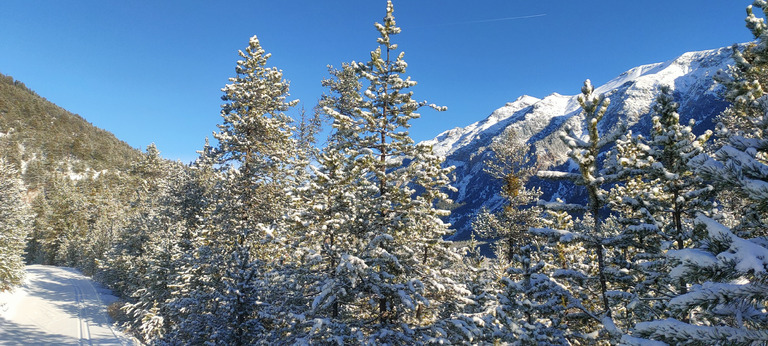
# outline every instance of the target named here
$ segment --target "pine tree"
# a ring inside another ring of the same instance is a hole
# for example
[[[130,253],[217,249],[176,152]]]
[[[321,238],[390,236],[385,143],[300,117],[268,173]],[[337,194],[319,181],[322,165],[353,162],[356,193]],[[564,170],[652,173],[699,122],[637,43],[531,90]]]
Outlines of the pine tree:
[[[76,266],[86,275],[95,276],[99,271],[99,264],[104,262],[107,254],[114,244],[119,229],[123,228],[127,219],[126,214],[129,210],[129,205],[123,195],[124,183],[128,178],[113,172],[105,171],[79,181],[80,189],[86,200],[86,220],[87,230],[80,244],[74,244],[80,253],[80,259]]]
[[[142,258],[147,250],[145,246],[150,240],[154,233],[165,226],[165,220],[161,217],[162,209],[160,198],[163,184],[170,170],[170,164],[161,158],[159,150],[151,143],[139,162],[135,163],[131,168],[136,177],[130,210],[126,216],[125,228],[120,229],[115,237],[115,244],[108,252],[104,261],[100,266],[99,279],[122,296],[128,296],[142,288],[146,271],[146,264]]]
[[[698,247],[693,249],[671,250],[666,254],[681,263],[670,272],[671,278],[683,280],[691,284],[689,292],[672,298],[667,305],[669,318],[636,324],[634,335],[670,343],[747,345],[768,343],[768,314],[765,307],[768,302],[768,277],[766,273],[768,266],[768,250],[763,239],[743,239],[733,234],[731,230],[710,218],[700,215],[695,220],[702,232]]]
[[[623,129],[619,128],[606,135],[600,136],[599,125],[611,101],[603,95],[595,95],[591,82],[587,80],[582,88],[582,94],[578,97],[586,130],[585,141],[572,127],[559,135],[570,149],[569,156],[579,167],[579,173],[552,171],[539,171],[538,176],[542,178],[567,180],[585,187],[588,199],[586,205],[551,202],[540,202],[547,210],[583,213],[584,217],[583,221],[577,223],[572,231],[548,228],[534,229],[534,234],[545,235],[564,244],[583,244],[586,248],[588,256],[577,263],[571,263],[572,268],[555,270],[553,274],[557,280],[568,282],[570,293],[568,307],[575,312],[567,315],[569,325],[575,336],[588,337],[590,332],[597,326],[607,333],[606,337],[616,338],[622,334],[614,324],[611,300],[618,295],[609,284],[624,282],[625,274],[608,266],[614,239],[618,233],[606,217],[607,212],[608,192],[605,187],[619,180],[622,176],[612,171],[603,150],[623,134]]]
[[[530,149],[520,142],[514,130],[510,128],[503,133],[501,138],[490,146],[495,156],[495,160],[486,162],[487,172],[503,182],[501,194],[506,203],[500,211],[492,214],[487,212],[479,217],[486,220],[473,228],[481,237],[495,239],[496,256],[506,263],[510,263],[515,254],[515,250],[520,248],[522,244],[526,244],[530,238],[528,228],[538,226],[537,221],[541,213],[540,208],[534,204],[542,194],[538,189],[530,189],[525,186],[531,177],[536,174],[536,169],[533,165]]]
[[[291,175],[285,175],[289,170],[297,146],[293,134],[292,119],[284,113],[296,104],[298,100],[287,102],[289,83],[283,79],[282,71],[275,68],[266,66],[271,55],[265,52],[256,36],[250,39],[249,47],[239,53],[244,60],[238,61],[236,69],[237,76],[230,79],[231,84],[226,84],[222,98],[226,103],[222,105],[221,115],[223,123],[219,125],[220,132],[214,133],[214,137],[219,141],[219,147],[214,151],[217,165],[232,165],[232,171],[237,173],[233,181],[233,189],[238,189],[237,195],[242,205],[240,218],[248,223],[247,227],[253,228],[256,223],[277,219],[275,205],[286,198],[282,189]]]
[[[671,271],[670,276],[691,284],[688,291],[669,300],[669,318],[637,324],[635,332],[638,336],[675,343],[681,342],[707,344],[763,344],[768,342],[768,315],[765,308],[768,303],[768,261],[768,250],[764,236],[766,211],[768,172],[765,161],[766,150],[765,127],[768,122],[768,98],[763,91],[768,81],[765,77],[768,66],[768,30],[764,20],[755,16],[750,5],[748,9],[747,26],[757,39],[756,43],[749,44],[741,51],[738,46],[734,47],[735,66],[728,73],[720,73],[717,77],[727,88],[726,98],[733,103],[721,116],[717,134],[720,147],[712,158],[702,153],[691,161],[696,173],[711,181],[716,188],[722,191],[726,190],[748,202],[749,207],[737,213],[745,216],[742,220],[714,219],[699,213],[695,220],[697,228],[692,235],[695,247],[668,251],[666,255],[680,264]],[[768,14],[768,3],[758,0],[753,4]],[[737,225],[731,229],[722,224]]]
[[[85,261],[83,249],[83,244],[88,242],[87,234],[91,231],[97,212],[93,210],[86,192],[88,179],[81,181],[76,181],[65,175],[55,173],[45,178],[46,182],[33,202],[33,208],[36,216],[29,246],[30,258],[35,259],[37,263],[77,267]]]
[[[316,215],[322,226],[318,235],[325,243],[317,250],[323,261],[317,268],[324,272],[312,309],[315,323],[311,333],[329,322],[331,331],[344,335],[323,335],[324,340],[354,340],[366,343],[412,343],[429,334],[428,326],[458,310],[463,286],[450,278],[451,266],[461,257],[441,238],[449,233],[448,226],[439,219],[448,213],[433,206],[438,200],[447,198],[443,190],[447,187],[449,170],[441,168],[442,158],[435,156],[427,146],[414,144],[407,132],[411,120],[420,116],[415,112],[427,103],[414,101],[408,89],[416,85],[415,81],[401,77],[407,66],[392,39],[401,29],[394,24],[393,3],[389,2],[383,24],[376,23],[379,47],[371,53],[371,60],[366,63],[351,63],[334,73],[335,79],[326,83],[333,92],[323,105],[323,111],[332,118],[334,133],[324,155],[320,157],[316,185],[334,193],[323,197],[327,202]]]
[[[24,275],[24,260],[26,239],[31,230],[32,222],[32,214],[29,206],[25,201],[25,191],[17,170],[4,160],[0,159],[0,292],[8,290],[22,282]]]
[[[689,167],[689,162],[697,155],[702,153],[704,149],[704,144],[711,135],[710,130],[698,137],[692,132],[693,120],[686,126],[679,123],[678,104],[674,102],[671,89],[667,86],[662,86],[654,109],[657,115],[653,119],[653,132],[648,144],[650,148],[648,156],[653,158],[649,171],[649,179],[653,180],[658,179],[658,184],[667,198],[657,201],[665,211],[669,212],[668,221],[663,229],[667,241],[673,241],[678,249],[684,248],[691,237],[690,223],[684,220],[694,218],[696,211],[708,213],[711,208],[711,202],[708,198],[708,194],[713,188],[705,184],[702,178],[693,173]]]
[[[617,156],[614,162],[616,170],[632,177],[623,184],[615,186],[611,192],[611,207],[621,215],[616,219],[623,227],[621,245],[623,256],[613,261],[627,269],[632,277],[634,287],[630,304],[631,308],[624,311],[626,324],[629,329],[634,323],[661,317],[666,309],[665,300],[687,291],[686,282],[678,280],[670,280],[668,274],[675,261],[665,260],[664,251],[673,248],[681,249],[692,246],[693,217],[696,212],[710,213],[712,204],[711,195],[712,187],[705,184],[701,177],[692,173],[688,165],[695,156],[703,152],[703,146],[710,135],[710,131],[698,137],[692,133],[693,122],[685,126],[679,123],[678,104],[674,102],[672,91],[669,86],[661,86],[659,95],[654,106],[653,128],[649,138],[627,136],[617,141]]]
[[[224,180],[221,172],[215,169],[213,162],[212,148],[207,141],[197,160],[192,164],[189,170],[190,176],[184,188],[183,211],[184,215],[186,235],[181,238],[173,258],[178,264],[178,270],[174,279],[170,284],[167,305],[168,331],[161,337],[160,342],[172,343],[181,341],[196,344],[219,338],[219,326],[228,323],[223,317],[210,313],[215,311],[223,290],[221,279],[222,274],[219,268],[223,260],[220,253],[215,252],[219,229],[216,225],[218,221],[215,217]]]
[[[550,344],[566,342],[562,330],[558,329],[564,308],[561,304],[562,289],[545,274],[544,249],[545,244],[528,232],[528,228],[540,226],[542,211],[535,203],[542,194],[536,189],[526,188],[528,181],[536,172],[529,149],[517,137],[516,132],[510,128],[505,131],[500,138],[491,145],[495,160],[486,162],[488,173],[503,181],[501,194],[506,202],[502,209],[494,213],[486,211],[481,213],[473,224],[474,230],[481,236],[495,241],[493,246],[496,257],[491,266],[499,272],[499,276],[484,289],[492,298],[485,301],[486,313],[483,317],[483,340],[487,342],[513,342]]]
[[[272,278],[289,259],[288,250],[285,246],[287,225],[294,212],[291,207],[293,186],[297,185],[302,164],[291,118],[285,114],[298,101],[287,101],[289,84],[277,68],[266,66],[270,55],[262,48],[258,38],[253,36],[245,50],[238,52],[243,60],[237,61],[236,74],[223,89],[222,122],[214,136],[219,142],[218,146],[207,151],[211,165],[220,171],[221,182],[215,189],[207,219],[192,233],[199,238],[193,244],[194,249],[186,254],[186,260],[194,262],[183,266],[180,286],[186,291],[177,293],[173,303],[179,305],[195,303],[182,297],[205,302],[194,308],[195,314],[181,314],[177,335],[191,342],[199,342],[206,335],[212,342],[234,344],[253,344],[267,334],[269,326],[274,322],[283,295],[278,286],[271,285]],[[180,330],[189,327],[198,328],[194,331]],[[190,276],[199,274],[206,277],[198,279]]]
[[[189,174],[186,167],[176,164],[168,166],[167,177],[158,183],[158,191],[155,197],[157,210],[149,227],[153,230],[142,246],[140,254],[133,260],[135,268],[141,268],[141,273],[135,285],[137,289],[129,294],[130,301],[122,308],[133,318],[130,329],[140,336],[144,342],[151,343],[165,334],[171,327],[173,312],[168,305],[173,291],[172,286],[177,282],[180,269],[182,264],[179,260],[179,255],[190,240],[190,234],[187,227],[190,221],[186,218],[185,191],[188,187]]]

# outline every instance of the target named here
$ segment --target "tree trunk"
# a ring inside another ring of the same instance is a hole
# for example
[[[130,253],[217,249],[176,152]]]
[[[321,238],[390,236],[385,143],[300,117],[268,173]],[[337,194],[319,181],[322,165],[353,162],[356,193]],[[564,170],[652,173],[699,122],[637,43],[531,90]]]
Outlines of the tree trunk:
[[[604,249],[600,240],[602,239],[602,234],[601,230],[602,224],[599,214],[600,209],[598,195],[597,187],[593,186],[588,186],[589,195],[591,207],[591,211],[594,219],[595,247],[598,259],[598,271],[603,307],[608,317],[612,316],[607,296],[607,281],[605,273],[605,268]]]
[[[387,303],[387,299],[385,297],[381,297],[380,299],[379,297],[379,320],[381,324],[385,324],[386,322]]]

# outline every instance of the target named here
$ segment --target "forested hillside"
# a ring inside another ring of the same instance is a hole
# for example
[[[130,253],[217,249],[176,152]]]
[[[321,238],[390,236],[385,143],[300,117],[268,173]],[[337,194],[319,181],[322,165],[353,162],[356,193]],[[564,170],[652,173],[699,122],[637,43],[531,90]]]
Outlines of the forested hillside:
[[[139,156],[139,152],[107,131],[97,128],[78,115],[69,112],[48,101],[28,88],[20,81],[15,81],[12,77],[0,74],[0,136],[5,137],[0,142],[3,157],[18,168],[22,169],[25,180],[28,184],[36,185],[46,173],[57,171],[61,173],[82,173],[87,169],[96,172],[105,170],[126,171]]]
[[[748,8],[747,26],[757,41],[727,48],[732,63],[707,75],[706,88],[682,95],[683,85],[663,79],[645,79],[644,92],[613,98],[632,84],[596,89],[587,78],[576,97],[567,98],[569,121],[552,121],[558,130],[546,134],[566,164],[544,165],[544,153],[531,149],[532,128],[506,128],[483,149],[482,168],[499,185],[495,209],[482,209],[472,216],[469,241],[457,243],[446,241],[455,231],[449,223],[453,169],[435,149],[440,143],[415,143],[407,131],[422,110],[445,111],[445,107],[416,101],[403,52],[395,41],[401,30],[395,23],[393,2],[388,1],[383,21],[377,23],[371,51],[361,47],[362,60],[331,67],[314,115],[306,115],[289,96],[290,84],[255,35],[248,40],[223,91],[216,143],[206,143],[197,160],[188,166],[163,160],[154,144],[119,167],[83,168],[85,176],[63,166],[86,161],[88,150],[66,156],[32,182],[22,183],[28,159],[0,160],[0,290],[20,283],[25,235],[27,262],[74,266],[112,288],[123,300],[112,309],[122,325],[147,344],[312,344],[419,345],[424,344],[623,345],[755,345],[768,343],[768,78],[768,25]],[[713,131],[693,117],[686,122],[679,112],[682,102],[692,109],[714,108]],[[611,109],[630,109],[630,101],[647,107],[646,126],[637,126],[632,114],[611,118]],[[562,181],[573,191],[542,199],[545,183]],[[491,240],[494,256],[482,257],[475,235]],[[315,139],[324,120],[332,127],[322,148]],[[768,15],[768,2],[757,0],[754,7]],[[706,92],[706,97],[680,101],[681,96]],[[532,107],[533,99],[523,98],[515,106]],[[7,142],[13,135],[9,129],[0,139]]]
[[[14,249],[27,249],[23,251],[12,250],[8,258],[25,258],[28,263],[56,264],[80,267],[90,274],[94,272],[97,260],[103,257],[104,250],[110,246],[115,231],[122,223],[122,215],[131,211],[131,204],[145,175],[140,168],[144,155],[107,131],[97,128],[81,117],[53,104],[10,76],[0,75],[0,173],[3,177],[3,199],[8,210],[16,210],[16,218],[7,217],[4,226],[23,242],[19,245],[8,246]],[[21,278],[16,274],[5,274],[16,282]],[[152,145],[149,150],[157,155]]]

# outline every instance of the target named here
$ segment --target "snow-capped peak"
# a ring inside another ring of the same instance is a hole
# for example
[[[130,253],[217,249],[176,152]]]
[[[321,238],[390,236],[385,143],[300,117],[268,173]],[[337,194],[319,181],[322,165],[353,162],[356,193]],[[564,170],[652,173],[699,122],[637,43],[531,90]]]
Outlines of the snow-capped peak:
[[[515,100],[496,110],[485,119],[474,123],[464,128],[455,128],[439,134],[436,138],[423,142],[433,146],[433,152],[439,155],[447,156],[453,153],[456,149],[468,144],[479,134],[498,126],[501,122],[504,126],[508,122],[514,120],[510,118],[520,111],[525,109],[540,101],[538,98],[527,95],[522,95]]]
[[[556,134],[567,125],[572,125],[577,133],[582,126],[577,95],[562,95],[554,93],[541,99],[524,95],[494,111],[486,118],[462,128],[453,128],[424,143],[432,145],[435,153],[446,156],[446,164],[456,166],[454,186],[459,190],[452,198],[460,207],[453,211],[451,221],[459,231],[457,239],[466,238],[472,216],[482,207],[493,208],[498,200],[499,185],[483,171],[489,145],[507,128],[514,128],[521,139],[529,143],[540,157],[545,157],[548,163],[561,164],[567,157],[567,149]],[[605,131],[615,127],[617,123],[626,123],[635,133],[644,134],[650,129],[652,107],[661,85],[670,85],[680,106],[681,122],[692,118],[701,126],[711,126],[711,118],[725,108],[726,104],[718,94],[718,86],[711,77],[732,63],[730,47],[686,53],[670,61],[639,66],[628,70],[610,81],[596,88],[594,92],[608,94],[612,101],[604,120]],[[553,186],[544,192],[567,198],[563,187]],[[574,85],[573,91],[578,93],[579,85]]]

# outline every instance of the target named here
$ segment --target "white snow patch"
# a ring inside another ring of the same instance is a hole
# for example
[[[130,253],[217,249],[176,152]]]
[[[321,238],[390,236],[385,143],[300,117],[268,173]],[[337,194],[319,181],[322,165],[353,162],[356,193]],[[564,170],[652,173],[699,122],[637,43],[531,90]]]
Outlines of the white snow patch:
[[[82,344],[127,345],[139,343],[116,330],[106,312],[106,305],[118,299],[107,290],[71,268],[36,265],[26,266],[26,279],[24,284],[13,291],[0,294],[0,339],[2,343],[15,344]]]
[[[19,288],[15,288],[8,291],[0,292],[0,319],[8,319],[16,314],[18,310],[19,304],[28,294],[24,289]]]
[[[621,339],[621,345],[628,346],[668,346],[668,344],[663,342],[635,337],[628,335],[623,335]]]
[[[712,254],[706,251],[698,249],[682,249],[680,250],[669,250],[666,255],[669,257],[676,258],[682,262],[680,265],[672,269],[669,275],[674,278],[679,278],[687,272],[686,264],[693,264],[706,267],[713,266],[717,263],[716,257]]]
[[[531,96],[523,95],[513,102],[507,104],[503,107],[498,109],[485,119],[472,124],[463,128],[456,128],[443,132],[433,139],[422,143],[433,146],[433,151],[436,155],[447,156],[454,152],[455,150],[472,142],[477,136],[495,125],[516,115],[521,111],[540,101],[539,99]]]

